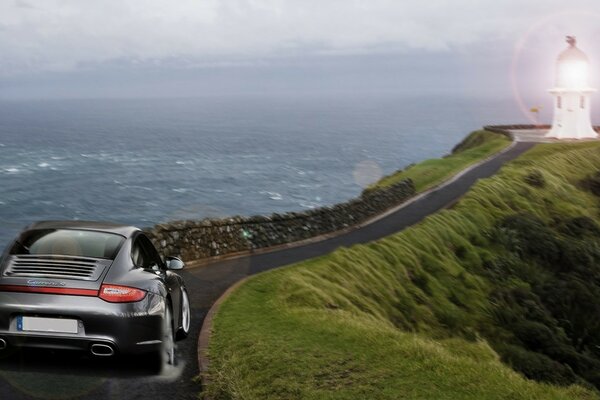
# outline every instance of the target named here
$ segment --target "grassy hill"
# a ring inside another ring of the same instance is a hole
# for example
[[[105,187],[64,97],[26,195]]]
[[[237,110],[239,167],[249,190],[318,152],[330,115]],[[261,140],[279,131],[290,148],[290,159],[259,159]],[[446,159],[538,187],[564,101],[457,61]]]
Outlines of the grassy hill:
[[[210,350],[212,383],[206,393],[221,399],[600,399],[596,386],[600,387],[600,205],[600,142],[540,145],[503,168],[497,176],[479,182],[455,207],[433,215],[414,227],[374,243],[339,250],[327,256],[254,276],[225,301],[216,317]]]
[[[473,132],[469,135],[453,149],[452,154],[440,159],[431,159],[408,167],[395,173],[385,177],[375,184],[373,187],[382,187],[389,186],[409,178],[413,180],[417,192],[421,192],[438,184],[454,175],[469,166],[496,153],[509,146],[511,142],[508,137],[483,130]]]

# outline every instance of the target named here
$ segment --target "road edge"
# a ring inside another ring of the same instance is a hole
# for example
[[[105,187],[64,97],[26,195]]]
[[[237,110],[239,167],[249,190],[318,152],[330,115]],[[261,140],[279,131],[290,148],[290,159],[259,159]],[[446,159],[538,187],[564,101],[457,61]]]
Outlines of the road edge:
[[[212,305],[205,316],[198,339],[197,352],[199,371],[201,386],[204,387],[210,383],[210,377],[208,373],[208,369],[210,363],[208,351],[210,339],[212,334],[213,324],[213,320],[221,305],[233,292],[250,278],[250,275],[236,282],[228,288],[223,293]],[[205,400],[210,400],[210,397],[204,397]]]

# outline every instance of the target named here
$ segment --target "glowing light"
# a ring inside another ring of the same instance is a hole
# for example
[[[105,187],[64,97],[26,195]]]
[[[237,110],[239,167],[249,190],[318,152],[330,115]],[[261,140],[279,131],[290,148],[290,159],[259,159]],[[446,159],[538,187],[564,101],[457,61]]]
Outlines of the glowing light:
[[[512,92],[516,104],[524,117],[533,124],[536,124],[536,114],[531,112],[523,93],[530,93],[532,87],[523,85],[519,80],[519,77],[528,76],[521,74],[519,70],[525,65],[525,55],[532,52],[535,48],[539,48],[539,40],[550,37],[557,38],[555,27],[562,25],[566,21],[571,21],[581,27],[588,26],[597,26],[597,22],[600,21],[600,13],[587,10],[566,10],[541,16],[515,41],[510,71],[510,79]],[[556,53],[548,51],[542,59],[550,60]],[[548,73],[548,78],[551,79],[556,75]],[[539,63],[539,69],[543,68],[543,63]]]
[[[584,88],[588,86],[588,64],[584,61],[568,61],[560,64],[558,70],[557,86],[565,88]]]

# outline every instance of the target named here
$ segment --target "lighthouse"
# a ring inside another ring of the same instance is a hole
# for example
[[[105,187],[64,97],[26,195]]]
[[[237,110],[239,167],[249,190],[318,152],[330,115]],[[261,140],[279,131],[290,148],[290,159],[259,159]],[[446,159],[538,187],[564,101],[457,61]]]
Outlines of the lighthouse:
[[[549,91],[554,96],[554,116],[551,130],[545,136],[549,138],[564,139],[580,139],[599,138],[597,134],[592,127],[590,114],[591,96],[596,90],[589,86],[589,74],[590,66],[588,56],[577,47],[576,37],[566,36],[569,47],[558,56],[556,67],[556,76],[555,87]]]

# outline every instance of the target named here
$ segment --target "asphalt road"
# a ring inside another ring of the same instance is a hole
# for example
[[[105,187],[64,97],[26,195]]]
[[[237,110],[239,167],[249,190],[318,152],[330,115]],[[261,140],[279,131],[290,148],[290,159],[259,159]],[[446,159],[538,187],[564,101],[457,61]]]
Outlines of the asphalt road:
[[[372,241],[399,231],[418,222],[427,216],[456,202],[477,180],[491,176],[506,162],[515,158],[535,144],[529,143],[517,143],[512,149],[468,172],[457,180],[372,224],[331,239],[294,248],[218,262],[199,268],[186,270],[182,273],[189,291],[192,308],[192,324],[189,338],[179,343],[178,350],[180,364],[159,374],[143,359],[121,357],[117,358],[101,359],[75,353],[32,350],[5,355],[0,360],[0,399],[62,399],[67,398],[90,399],[196,399],[201,388],[194,378],[198,375],[197,354],[197,339],[204,316],[212,304],[230,285],[247,276],[292,263],[328,253],[339,247]]]

